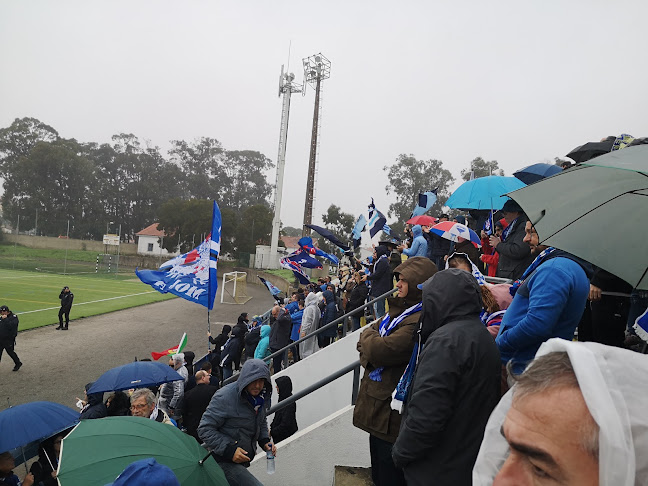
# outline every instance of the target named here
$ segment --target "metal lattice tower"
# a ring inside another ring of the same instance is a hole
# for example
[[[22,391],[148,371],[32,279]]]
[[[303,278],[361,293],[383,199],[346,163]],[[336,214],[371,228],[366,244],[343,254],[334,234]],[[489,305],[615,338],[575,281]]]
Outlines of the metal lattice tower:
[[[281,121],[275,186],[274,205],[274,214],[272,226],[272,230],[270,256],[268,263],[269,268],[277,268],[277,251],[280,227],[280,218],[285,160],[291,94],[302,92],[302,86],[293,82],[295,77],[293,73],[284,73],[284,66],[282,65],[279,83],[279,96],[283,96]]]
[[[312,218],[317,170],[319,139],[319,133],[321,126],[321,113],[322,101],[321,97],[322,85],[322,81],[330,77],[330,72],[331,62],[320,53],[303,59],[304,73],[304,84],[308,83],[316,91],[311,140],[308,173],[303,224],[304,224],[302,234],[305,236],[310,234],[310,229],[305,226],[312,223]]]

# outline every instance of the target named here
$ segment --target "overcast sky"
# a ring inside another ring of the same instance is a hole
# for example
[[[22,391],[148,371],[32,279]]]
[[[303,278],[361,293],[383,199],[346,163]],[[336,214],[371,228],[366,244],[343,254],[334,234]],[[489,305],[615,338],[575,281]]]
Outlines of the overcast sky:
[[[526,165],[563,156],[578,144],[621,133],[648,136],[648,68],[643,58],[648,41],[646,0],[438,1],[401,2],[371,1],[177,1],[155,0],[42,1],[0,0],[0,126],[6,127],[17,117],[34,117],[56,128],[63,137],[107,143],[115,133],[132,133],[167,150],[170,140],[214,136],[228,149],[256,149],[276,162],[282,102],[277,95],[280,66],[288,63],[288,49],[291,42],[290,69],[301,82],[301,59],[321,51],[332,63],[330,79],[324,82],[323,111],[314,224],[332,202],[357,217],[374,196],[377,207],[386,213],[391,200],[384,190],[388,182],[383,168],[403,152],[421,159],[440,159],[456,178],[475,156],[497,160],[507,175]],[[309,88],[305,97],[293,95],[286,160],[286,176],[281,219],[285,225],[301,227],[315,91]]]

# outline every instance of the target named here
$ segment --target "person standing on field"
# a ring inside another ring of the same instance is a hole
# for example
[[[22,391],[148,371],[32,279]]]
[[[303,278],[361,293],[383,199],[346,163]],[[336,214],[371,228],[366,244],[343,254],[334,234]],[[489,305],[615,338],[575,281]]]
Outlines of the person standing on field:
[[[17,336],[19,322],[18,318],[5,304],[0,307],[0,360],[5,349],[8,355],[13,359],[15,365],[12,371],[18,371],[22,364],[14,350],[16,336]]]
[[[59,322],[59,326],[55,329],[60,330],[68,330],[69,320],[69,316],[73,301],[74,295],[70,290],[68,286],[65,286],[60,293],[59,298],[61,301],[61,307],[58,314]],[[65,316],[65,326],[63,323],[63,316]]]

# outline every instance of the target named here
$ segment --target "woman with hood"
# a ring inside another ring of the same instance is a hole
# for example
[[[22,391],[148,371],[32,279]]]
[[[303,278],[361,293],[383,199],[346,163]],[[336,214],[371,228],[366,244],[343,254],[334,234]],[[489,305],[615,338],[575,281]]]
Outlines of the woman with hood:
[[[392,395],[410,360],[414,346],[414,334],[417,328],[422,306],[421,301],[422,292],[416,287],[437,273],[437,266],[427,257],[411,257],[396,268],[398,295],[388,299],[389,311],[383,319],[365,327],[359,338],[357,348],[360,354],[360,361],[365,370],[361,383],[354,412],[353,425],[371,434],[369,440],[373,482],[377,486],[387,485],[392,486],[405,485],[403,472],[395,467],[391,458],[392,447],[398,435],[401,422],[401,415],[391,407]]]
[[[320,326],[318,326],[321,314],[318,305],[318,295],[311,291],[305,298],[305,306],[302,318],[302,323],[300,331],[300,339],[305,337],[315,331]],[[300,358],[302,359],[314,353],[319,349],[317,337],[313,337],[299,344],[299,350]]]
[[[298,431],[298,427],[296,417],[296,402],[293,403],[280,410],[275,413],[270,429],[270,434],[275,444],[288,438]],[[279,397],[279,402],[292,396],[292,382],[289,376],[280,376],[275,381]]]
[[[422,227],[419,225],[413,225],[412,230],[413,240],[410,248],[406,248],[403,244],[400,248],[403,254],[409,257],[426,257],[428,252],[428,246],[427,241],[423,235]]]
[[[271,354],[269,346],[271,327],[270,325],[263,325],[260,329],[260,339],[256,347],[254,354],[254,359],[264,359]],[[269,360],[265,362],[269,365]]]
[[[57,486],[58,482],[56,478],[56,472],[58,468],[62,440],[66,434],[61,433],[44,441],[39,445],[38,452],[38,460],[31,465],[30,472],[34,477],[34,484],[40,486]]]

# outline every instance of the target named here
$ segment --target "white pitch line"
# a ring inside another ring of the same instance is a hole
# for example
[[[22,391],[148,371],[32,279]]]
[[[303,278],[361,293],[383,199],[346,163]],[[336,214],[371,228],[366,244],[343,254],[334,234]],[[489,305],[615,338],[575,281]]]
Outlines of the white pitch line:
[[[159,293],[155,291],[148,291],[146,292],[132,294],[121,296],[102,299],[92,301],[77,303],[73,304],[74,306],[83,305],[101,302],[125,298],[153,293]],[[56,306],[58,307],[54,307],[22,312],[20,312],[16,315],[19,315],[37,312],[44,311],[54,310],[60,308],[60,306]]]

